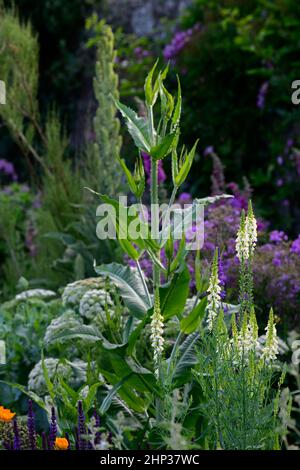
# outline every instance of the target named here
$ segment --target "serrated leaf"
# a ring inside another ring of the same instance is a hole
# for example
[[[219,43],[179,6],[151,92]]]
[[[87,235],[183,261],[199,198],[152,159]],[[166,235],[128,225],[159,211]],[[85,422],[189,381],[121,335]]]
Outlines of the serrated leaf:
[[[152,84],[153,78],[154,73],[158,63],[158,58],[147,76],[145,82],[144,89],[145,93],[146,101],[149,106],[153,106],[155,103],[157,96],[157,92],[158,91],[154,92]]]
[[[190,152],[186,155],[186,157],[175,178],[175,183],[177,187],[181,186],[187,177],[191,168],[195,154],[196,149],[198,142],[198,140],[197,140]]]
[[[137,147],[141,150],[149,153],[150,149],[150,145],[149,128],[147,120],[143,117],[138,116],[136,112],[130,108],[123,104],[113,98],[115,104],[118,109],[126,120],[128,130],[132,137]]]
[[[130,189],[133,194],[136,194],[137,190],[137,187],[135,182],[133,176],[128,168],[124,159],[119,159],[119,161],[125,175]]]
[[[175,130],[178,126],[180,121],[181,113],[182,100],[181,91],[180,81],[178,76],[177,75],[178,89],[177,99],[176,103],[172,119],[172,130]]]
[[[150,154],[155,160],[159,160],[164,158],[172,151],[174,143],[176,142],[177,136],[176,132],[175,132],[165,136],[159,144],[155,146],[150,149]]]

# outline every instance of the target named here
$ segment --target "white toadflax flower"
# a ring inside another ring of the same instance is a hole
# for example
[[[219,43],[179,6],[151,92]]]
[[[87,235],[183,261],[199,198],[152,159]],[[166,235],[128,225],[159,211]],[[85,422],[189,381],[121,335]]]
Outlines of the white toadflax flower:
[[[252,351],[256,352],[258,348],[258,327],[255,313],[253,308],[251,312],[249,320],[247,315],[245,312],[241,330],[238,335],[237,347],[240,355],[248,356],[251,350]]]
[[[207,316],[207,326],[209,331],[212,331],[214,321],[218,314],[219,310],[221,306],[221,290],[220,282],[218,276],[218,250],[216,249],[213,261],[210,279],[209,281],[207,302],[207,306],[206,310],[208,315]]]
[[[155,374],[158,375],[158,369],[160,360],[164,350],[164,341],[163,334],[164,328],[163,317],[160,310],[160,303],[158,294],[155,294],[154,309],[151,319],[151,332],[150,337],[153,350],[154,354],[154,358]]]
[[[253,210],[251,201],[249,201],[247,215],[245,223],[245,227],[248,239],[249,249],[249,254],[252,255],[254,251],[257,241],[257,223]]]
[[[269,363],[275,360],[276,360],[277,356],[279,353],[279,345],[276,328],[274,320],[274,316],[273,311],[271,308],[270,312],[268,324],[266,328],[266,341],[262,352],[262,356],[265,360],[266,363]]]
[[[248,230],[246,230],[246,224],[245,213],[243,209],[241,216],[240,227],[237,234],[236,243],[236,250],[237,256],[240,262],[242,262],[248,259],[249,257],[249,241]]]

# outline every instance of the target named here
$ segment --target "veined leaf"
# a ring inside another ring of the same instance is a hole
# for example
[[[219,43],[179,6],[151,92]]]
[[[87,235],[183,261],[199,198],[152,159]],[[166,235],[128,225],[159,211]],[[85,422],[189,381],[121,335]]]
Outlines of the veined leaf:
[[[57,334],[51,334],[51,341],[44,342],[47,346],[53,343],[62,343],[76,339],[91,343],[104,340],[100,333],[95,326],[89,325],[79,325],[62,331],[60,329]]]
[[[116,106],[126,120],[127,127],[137,147],[141,150],[149,153],[150,149],[150,145],[149,128],[147,120],[143,117],[139,117],[135,111],[128,107],[124,105],[116,99],[112,98]]]
[[[175,273],[172,280],[170,284],[160,288],[160,292],[161,312],[165,319],[171,318],[173,316],[181,316],[188,296],[189,290],[190,275],[187,267],[185,266],[183,270],[178,273]]]
[[[117,263],[113,263],[106,265],[102,265],[94,269],[99,274],[108,276],[119,289],[124,302],[132,314],[133,315],[141,319],[151,307],[142,282],[138,274],[134,272],[128,267],[123,266]]]
[[[113,399],[121,388],[129,379],[134,373],[134,371],[121,379],[120,381],[115,384],[103,401],[100,408],[99,412],[103,415],[109,408],[111,404]]]
[[[136,327],[129,337],[127,351],[129,357],[132,353],[135,345],[140,336],[142,331],[146,325],[150,322],[151,316],[153,312],[153,308],[151,308]]]
[[[173,373],[173,378],[175,379],[184,380],[184,376],[197,362],[197,354],[196,347],[199,340],[199,334],[200,333],[196,332],[189,335],[184,341],[179,348],[177,359]]]

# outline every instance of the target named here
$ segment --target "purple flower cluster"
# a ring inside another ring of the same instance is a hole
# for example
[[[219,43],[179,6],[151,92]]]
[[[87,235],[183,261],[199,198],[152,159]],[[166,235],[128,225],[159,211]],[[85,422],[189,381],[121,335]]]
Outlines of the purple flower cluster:
[[[9,177],[10,180],[15,182],[18,178],[13,164],[4,159],[0,159],[0,173],[2,173]]]
[[[266,81],[261,86],[258,93],[257,100],[256,104],[259,109],[263,109],[265,107],[265,103],[266,97],[269,87],[269,83],[270,82]]]
[[[290,252],[291,250],[291,253],[297,254],[300,258],[300,235],[298,235],[298,238],[293,241],[291,245]]]
[[[147,50],[140,46],[134,49],[134,53],[137,59],[139,60],[143,60],[145,58],[149,57],[151,55],[150,51]]]
[[[269,238],[270,242],[279,243],[280,243],[283,241],[287,241],[288,239],[287,235],[282,231],[275,230],[271,232],[270,231]]]
[[[166,60],[176,60],[176,58],[185,47],[190,41],[196,31],[199,31],[200,25],[196,24],[194,27],[184,31],[177,31],[173,37],[170,43],[166,45],[163,51],[163,55]]]
[[[144,168],[147,179],[148,184],[150,184],[151,180],[151,160],[150,156],[146,153],[142,151],[142,155],[144,163]],[[159,160],[158,163],[158,183],[161,184],[166,180],[166,174],[163,168],[163,165],[161,160]]]
[[[12,423],[12,432],[9,438],[3,442],[3,445],[6,450],[35,450],[39,449],[44,450],[54,450],[56,447],[56,438],[58,438],[57,416],[54,407],[51,408],[51,415],[50,420],[49,433],[42,432],[40,437],[36,431],[35,414],[33,410],[33,404],[32,400],[28,400],[27,426],[19,423],[18,422],[15,416]],[[76,450],[93,450],[95,445],[101,444],[101,439],[102,439],[100,427],[100,418],[95,409],[93,415],[95,421],[95,425],[97,430],[95,434],[94,442],[86,440],[88,428],[86,424],[86,418],[84,414],[82,401],[79,401],[77,409],[78,417],[78,424],[74,430],[74,442]],[[65,438],[69,444],[69,451],[72,447],[69,434],[65,432]],[[106,439],[110,440],[110,434],[107,434]]]

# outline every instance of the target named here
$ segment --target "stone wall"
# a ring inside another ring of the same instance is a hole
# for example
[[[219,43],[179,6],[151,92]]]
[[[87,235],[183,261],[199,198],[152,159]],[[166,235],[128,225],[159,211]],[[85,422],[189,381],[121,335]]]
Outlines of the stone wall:
[[[121,26],[126,32],[132,32],[138,35],[143,35],[150,36],[156,32],[159,27],[161,18],[167,18],[172,19],[177,18],[182,10],[192,2],[192,0],[106,0],[105,15],[109,22],[117,26]]]

